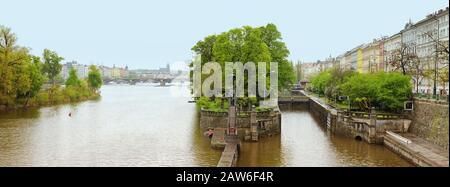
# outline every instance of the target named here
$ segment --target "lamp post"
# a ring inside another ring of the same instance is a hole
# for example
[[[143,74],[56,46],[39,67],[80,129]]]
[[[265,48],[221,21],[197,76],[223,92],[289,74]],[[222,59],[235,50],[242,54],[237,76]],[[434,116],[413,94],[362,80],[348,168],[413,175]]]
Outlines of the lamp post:
[[[436,99],[437,97],[437,69],[438,53],[438,49],[439,35],[440,29],[439,20],[436,15],[433,18],[436,20],[437,24],[437,38],[435,44],[435,54],[434,71],[434,78],[433,95]],[[431,33],[430,35],[432,35]]]

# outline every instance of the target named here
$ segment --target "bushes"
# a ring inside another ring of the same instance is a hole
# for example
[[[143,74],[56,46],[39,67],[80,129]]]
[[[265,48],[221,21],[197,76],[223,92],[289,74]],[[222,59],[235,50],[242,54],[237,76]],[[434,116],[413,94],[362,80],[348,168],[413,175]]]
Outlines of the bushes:
[[[389,111],[397,111],[402,109],[404,102],[408,100],[412,95],[412,91],[411,78],[402,74],[393,72],[391,73],[386,73],[382,72],[370,74],[348,73],[341,73],[341,74],[331,71],[325,71],[320,73],[312,78],[310,90],[320,95],[325,95],[329,98],[334,98],[339,95],[349,96],[352,104],[363,110],[368,110],[373,107]]]
[[[324,71],[322,72],[321,72],[315,76],[314,75],[311,79],[312,91],[319,94],[319,95],[324,94],[325,94],[325,89],[330,86],[331,81],[332,79],[330,71]]]
[[[80,101],[94,98],[100,96],[95,92],[91,91],[87,85],[87,82],[83,80],[80,80],[80,86],[71,86],[71,85],[64,87],[56,86],[55,88],[47,90],[42,90],[29,100],[28,106],[40,106],[52,104],[58,104],[72,102],[76,102]]]
[[[229,105],[229,103],[225,100],[224,99],[222,104],[222,102],[220,98],[216,98],[200,97],[196,102],[198,107],[201,108],[217,112],[224,112],[228,111]],[[223,108],[222,106],[223,105]]]

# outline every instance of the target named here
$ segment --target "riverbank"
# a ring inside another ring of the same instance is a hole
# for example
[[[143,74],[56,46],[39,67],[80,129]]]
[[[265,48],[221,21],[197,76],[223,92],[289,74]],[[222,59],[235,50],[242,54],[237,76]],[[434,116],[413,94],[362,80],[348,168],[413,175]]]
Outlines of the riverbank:
[[[372,141],[373,143],[382,144],[398,155],[407,160],[414,165],[418,166],[449,167],[449,158],[448,151],[440,145],[421,137],[409,129],[411,121],[402,125],[394,125],[401,128],[387,128],[384,123],[377,123],[376,114],[374,119],[370,118],[370,114],[365,123],[360,122],[356,124],[356,128],[351,127],[345,132],[355,133],[361,137],[364,137],[364,133],[362,129],[369,129],[367,133],[369,136],[372,131],[378,141]],[[343,121],[348,123],[349,119],[343,120],[338,120],[337,117],[329,117],[325,118],[325,116],[336,116],[336,112],[339,110],[327,104],[320,98],[315,97],[304,92],[301,93],[311,98],[311,102],[317,103],[314,109],[316,114],[323,118],[322,123],[327,124],[327,128],[335,131],[332,126],[338,126]],[[392,132],[386,133],[390,130],[395,130],[396,133]],[[413,124],[415,122],[413,117],[412,122]],[[373,124],[370,123],[374,120]],[[366,123],[367,127],[364,126]],[[448,146],[448,141],[446,145]],[[329,118],[329,120],[325,119]]]
[[[86,89],[75,88],[71,87],[62,87],[58,86],[58,87],[52,90],[43,90],[39,92],[36,96],[28,99],[27,98],[19,99],[15,103],[7,105],[0,105],[0,112],[4,112],[12,110],[24,109],[41,107],[48,106],[80,102],[84,101],[97,99],[101,97],[100,93]]]

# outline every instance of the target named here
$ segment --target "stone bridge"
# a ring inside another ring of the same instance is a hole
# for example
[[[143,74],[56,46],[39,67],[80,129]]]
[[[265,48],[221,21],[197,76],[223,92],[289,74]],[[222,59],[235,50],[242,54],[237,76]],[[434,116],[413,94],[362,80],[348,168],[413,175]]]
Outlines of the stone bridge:
[[[154,75],[156,76],[146,77],[138,77],[120,78],[108,79],[104,79],[104,82],[107,83],[112,81],[118,83],[129,84],[134,85],[137,83],[142,82],[144,83],[149,82],[154,83],[158,83],[161,85],[159,86],[164,86],[168,83],[171,83],[172,81],[175,77],[171,75]]]

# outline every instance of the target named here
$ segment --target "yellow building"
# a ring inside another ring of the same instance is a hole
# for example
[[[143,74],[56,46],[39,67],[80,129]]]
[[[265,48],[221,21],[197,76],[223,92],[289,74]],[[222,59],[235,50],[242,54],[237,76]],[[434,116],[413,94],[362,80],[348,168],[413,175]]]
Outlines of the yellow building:
[[[383,46],[383,40],[374,40],[374,41],[370,43],[363,46],[361,50],[361,55],[360,52],[358,58],[359,72],[364,73],[371,73],[381,71],[383,71],[384,67]]]
[[[363,52],[361,48],[360,47],[357,51],[357,72],[361,73],[365,73],[364,71],[363,56]]]

